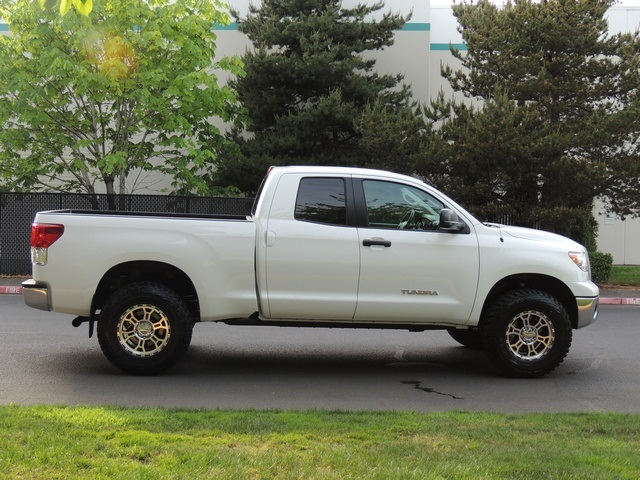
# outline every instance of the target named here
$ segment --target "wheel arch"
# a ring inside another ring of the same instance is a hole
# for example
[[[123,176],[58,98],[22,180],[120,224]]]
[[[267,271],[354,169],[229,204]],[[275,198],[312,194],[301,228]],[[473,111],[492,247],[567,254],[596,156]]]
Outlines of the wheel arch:
[[[93,296],[91,309],[92,313],[100,310],[106,301],[114,292],[127,285],[139,282],[151,282],[163,285],[175,291],[185,302],[189,310],[193,322],[200,321],[200,311],[198,295],[193,283],[187,274],[179,268],[166,263],[154,261],[133,261],[116,265],[106,272],[100,281]]]
[[[546,293],[557,299],[563,306],[567,312],[571,321],[572,328],[577,328],[578,318],[578,310],[574,295],[566,284],[554,277],[540,274],[519,274],[506,277],[496,283],[490,291],[485,300],[482,310],[480,324],[482,324],[487,309],[501,296],[506,293],[517,289],[526,288],[532,288]]]

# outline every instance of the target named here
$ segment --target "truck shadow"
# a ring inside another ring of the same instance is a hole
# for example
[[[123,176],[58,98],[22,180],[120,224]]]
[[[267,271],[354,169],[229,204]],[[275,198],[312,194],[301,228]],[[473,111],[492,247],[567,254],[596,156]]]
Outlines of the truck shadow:
[[[481,350],[463,348],[445,332],[416,333],[392,330],[364,330],[313,328],[231,327],[222,325],[204,326],[194,329],[194,341],[185,356],[171,372],[178,371],[182,374],[205,375],[222,371],[233,371],[239,374],[258,371],[265,373],[279,372],[292,374],[303,372],[307,375],[339,374],[348,371],[354,374],[394,370],[421,371],[456,371],[483,376],[496,374]]]
[[[180,363],[166,374],[172,375],[205,376],[218,374],[222,372],[238,375],[273,374],[287,375],[294,377],[301,374],[307,377],[318,376],[370,375],[375,373],[400,372],[415,372],[437,374],[459,374],[463,376],[495,376],[495,371],[482,352],[454,345],[448,348],[440,348],[435,352],[427,350],[406,352],[400,357],[397,352],[360,349],[340,352],[332,351],[319,351],[311,345],[306,351],[281,349],[255,351],[238,348],[230,351],[201,346],[192,346]]]

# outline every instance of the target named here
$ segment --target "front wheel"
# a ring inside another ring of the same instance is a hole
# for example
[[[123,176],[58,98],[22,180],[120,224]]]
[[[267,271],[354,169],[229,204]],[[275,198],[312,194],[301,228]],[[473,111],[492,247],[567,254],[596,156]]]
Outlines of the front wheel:
[[[568,314],[560,302],[549,294],[534,289],[521,289],[504,294],[487,310],[481,325],[481,331],[483,347],[487,356],[494,365],[507,375],[525,378],[542,376],[552,371],[563,361],[569,350],[572,339],[572,328]]]
[[[187,350],[190,344],[193,326],[186,304],[174,291],[162,285],[149,282],[140,282],[123,287],[108,298],[101,311],[97,329],[99,343],[104,354],[111,363],[122,370],[132,374],[145,375],[156,374],[173,366]]]

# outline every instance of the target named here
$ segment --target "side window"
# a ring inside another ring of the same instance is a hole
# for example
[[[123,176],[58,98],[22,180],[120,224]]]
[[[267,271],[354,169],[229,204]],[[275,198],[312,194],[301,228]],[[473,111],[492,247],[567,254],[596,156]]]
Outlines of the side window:
[[[343,179],[337,178],[303,178],[300,183],[297,196],[294,218],[297,220],[334,225],[344,226],[347,224],[346,217],[346,207],[345,184]]]
[[[369,227],[376,228],[426,230],[436,230],[439,224],[440,212],[444,207],[441,202],[427,193],[411,186],[384,181],[364,180],[363,185],[366,202]]]

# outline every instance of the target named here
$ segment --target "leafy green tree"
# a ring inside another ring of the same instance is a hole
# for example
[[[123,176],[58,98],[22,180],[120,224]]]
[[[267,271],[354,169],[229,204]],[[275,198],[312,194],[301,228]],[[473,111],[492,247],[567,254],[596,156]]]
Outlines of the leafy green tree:
[[[592,225],[590,208],[595,197],[606,196],[617,213],[629,214],[639,210],[640,150],[640,40],[637,33],[610,35],[605,14],[612,2],[607,0],[577,2],[573,0],[519,1],[498,7],[485,0],[453,6],[467,48],[466,53],[452,48],[453,56],[463,65],[459,70],[447,66],[441,70],[454,90],[464,95],[466,100],[445,100],[443,95],[433,102],[427,112],[432,123],[440,125],[420,168],[421,173],[484,216],[507,209],[513,214],[515,223],[536,226],[566,234],[583,241]]]
[[[240,118],[235,93],[229,86],[219,86],[217,73],[242,74],[241,61],[231,58],[214,59],[216,35],[212,30],[213,23],[228,24],[229,18],[224,5],[217,0],[131,0],[126,2],[105,0],[94,3],[91,15],[85,16],[73,10],[64,15],[42,8],[31,0],[3,2],[0,14],[10,25],[11,35],[0,38],[0,177],[15,190],[39,189],[81,192],[91,194],[104,188],[112,201],[115,193],[128,193],[136,188],[136,178],[150,172],[171,176],[175,189],[204,194],[208,187],[203,177],[212,169],[217,155],[228,143],[218,127],[224,122],[234,123]]]
[[[38,0],[38,1],[43,9],[50,9],[58,7],[60,14],[64,16],[72,7],[76,9],[80,14],[87,15],[92,11],[93,7],[93,0]]]
[[[410,104],[410,91],[402,82],[402,75],[381,75],[374,72],[375,61],[364,56],[364,52],[381,49],[392,44],[394,31],[402,27],[407,18],[387,12],[377,21],[371,21],[371,15],[384,7],[382,2],[343,9],[341,0],[263,0],[260,7],[250,6],[247,19],[239,19],[240,30],[248,35],[254,48],[243,56],[247,76],[237,78],[233,83],[250,120],[247,132],[234,132],[234,137],[241,147],[241,154],[221,157],[218,180],[223,184],[233,184],[245,191],[255,191],[268,166],[284,164],[365,165],[368,159],[358,144],[362,133],[357,129],[362,113],[368,105],[378,101],[388,109],[407,108]]]

